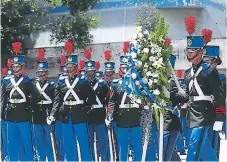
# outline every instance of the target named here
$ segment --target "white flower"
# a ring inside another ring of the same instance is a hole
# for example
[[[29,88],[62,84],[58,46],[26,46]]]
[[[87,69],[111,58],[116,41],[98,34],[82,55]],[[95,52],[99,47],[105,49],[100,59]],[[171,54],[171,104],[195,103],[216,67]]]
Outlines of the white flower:
[[[153,94],[157,96],[160,95],[160,91],[157,89],[156,88],[153,92]]]
[[[148,68],[149,67],[147,63],[145,63],[144,68]]]
[[[134,46],[137,45],[137,40],[135,38],[132,42],[132,43]]]
[[[149,34],[148,30],[146,30],[142,33],[145,35]]]
[[[158,73],[154,73],[152,76],[156,78],[160,77],[159,76],[159,74]]]
[[[131,52],[131,56],[134,60],[137,56],[137,54],[133,52],[132,54]]]
[[[143,51],[145,53],[149,53],[149,49],[148,48],[144,48]]]
[[[147,77],[148,75],[148,77],[152,75],[152,74],[149,70],[146,74]]]
[[[150,86],[152,86],[153,82],[151,79],[149,79],[148,84]]]
[[[154,48],[151,48],[150,53],[152,54],[156,53],[155,52]]]
[[[137,37],[137,34],[134,34],[133,37],[134,41]]]
[[[136,73],[132,73],[131,76],[133,79],[136,79],[137,77]]]
[[[139,83],[141,82],[137,81],[134,83],[138,86],[141,84]]]
[[[154,83],[158,83],[158,79],[154,79]]]
[[[141,67],[142,65],[142,61],[137,61],[136,64],[137,67]]]
[[[133,96],[132,92],[131,94],[130,92],[129,98],[132,98]]]
[[[148,82],[147,78],[143,78],[142,81],[144,84],[147,84]]]
[[[140,39],[143,38],[143,34],[142,33],[138,33],[138,36]]]
[[[163,57],[159,58],[159,60],[154,62],[152,65],[153,66],[157,68],[158,69],[162,67],[163,67],[163,58],[161,58]]]
[[[150,108],[148,107],[150,106],[146,105],[145,104],[144,109],[148,110]]]
[[[139,104],[143,103],[142,102],[140,98],[139,98],[135,101]]]
[[[137,33],[142,32],[142,26],[140,26],[136,28],[136,31],[139,32]]]
[[[149,59],[149,60],[154,62],[155,60],[156,62],[156,58],[154,56],[150,56]]]

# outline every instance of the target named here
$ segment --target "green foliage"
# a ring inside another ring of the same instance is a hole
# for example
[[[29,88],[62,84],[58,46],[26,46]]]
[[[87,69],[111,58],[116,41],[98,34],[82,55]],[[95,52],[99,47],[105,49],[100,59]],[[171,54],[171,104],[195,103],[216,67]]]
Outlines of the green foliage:
[[[80,48],[81,49],[86,47],[90,45],[92,41],[92,36],[89,32],[91,28],[95,28],[98,23],[98,18],[95,16],[88,16],[86,12],[96,7],[98,0],[61,0],[61,4],[68,7],[70,12],[70,16],[65,17],[64,19],[60,18],[56,19],[51,26],[52,32],[51,37],[51,41],[56,40],[57,43],[68,41],[66,40],[70,40],[75,43],[76,48]],[[58,4],[60,2],[55,2],[54,5]],[[48,0],[46,0],[50,2],[52,1]]]
[[[147,10],[140,10],[138,16],[138,25],[140,26],[137,30],[137,36],[132,42],[135,46],[139,46],[139,51],[136,57],[142,64],[140,71],[141,76],[148,82],[147,87],[148,85],[150,91],[154,94],[156,99],[162,107],[160,108],[156,103],[151,103],[155,118],[157,122],[157,126],[159,126],[159,120],[160,114],[163,114],[165,109],[164,108],[171,103],[168,95],[167,88],[169,88],[168,75],[167,75],[170,70],[168,60],[172,51],[172,46],[166,46],[165,42],[168,35],[168,31],[169,25],[165,23],[165,18],[161,15],[159,11],[154,9],[150,4],[149,6],[145,6]],[[145,32],[144,29],[148,29],[148,32]],[[151,20],[149,23],[146,21]]]
[[[1,49],[1,53],[3,57],[12,54],[11,47],[12,42],[19,41],[23,42],[26,36],[28,36],[35,28],[35,30],[40,28],[40,24],[32,24],[29,19],[25,20],[25,16],[29,14],[33,14],[37,16],[42,16],[46,14],[45,10],[41,9],[38,5],[34,0],[1,0],[1,44],[2,48]]]

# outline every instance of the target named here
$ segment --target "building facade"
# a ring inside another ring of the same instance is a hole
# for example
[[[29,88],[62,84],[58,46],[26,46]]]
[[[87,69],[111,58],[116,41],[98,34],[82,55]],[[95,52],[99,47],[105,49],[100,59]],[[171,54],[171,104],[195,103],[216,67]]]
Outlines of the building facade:
[[[226,0],[106,0],[103,2],[98,4],[97,8],[88,12],[88,15],[94,15],[98,17],[100,22],[96,28],[91,30],[91,33],[94,37],[92,47],[93,57],[92,59],[100,61],[102,70],[104,66],[104,51],[108,49],[112,50],[112,58],[116,63],[116,67],[118,68],[119,57],[122,53],[123,42],[132,40],[132,38],[136,31],[137,18],[138,14],[138,8],[151,2],[154,7],[159,9],[162,16],[164,16],[166,21],[169,25],[169,36],[172,40],[173,50],[173,54],[177,56],[176,69],[186,69],[189,65],[185,57],[186,37],[188,35],[185,29],[184,19],[188,16],[193,16],[197,17],[198,23],[195,35],[200,35],[203,28],[207,28],[213,30],[213,38],[209,45],[220,45],[220,53],[223,63],[220,67],[218,67],[221,73],[225,73],[226,65],[226,46],[227,42],[226,37],[227,33],[226,28],[227,28],[226,7]],[[29,56],[27,59],[27,69],[31,76],[35,77],[35,72],[33,66],[36,54],[35,53],[37,48],[46,48],[46,55],[50,63],[50,73],[51,77],[57,77],[57,57],[64,52],[63,47],[64,43],[59,44],[50,42],[51,29],[47,29],[44,31],[33,32],[26,42],[27,54]],[[34,21],[38,21],[44,24],[47,23],[51,23],[55,18],[61,16],[63,19],[68,13],[68,9],[63,6],[59,6],[54,9],[49,9],[49,15],[41,20],[34,19]],[[83,58],[81,51],[76,51],[80,58]]]

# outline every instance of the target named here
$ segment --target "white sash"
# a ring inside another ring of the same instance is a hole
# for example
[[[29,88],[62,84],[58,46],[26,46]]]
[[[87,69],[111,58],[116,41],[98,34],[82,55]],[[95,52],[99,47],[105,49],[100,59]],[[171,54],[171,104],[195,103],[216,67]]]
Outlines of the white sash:
[[[22,81],[23,81],[23,77],[22,77],[17,81],[19,82],[15,82],[15,79],[13,78],[10,79],[13,86],[13,87],[10,92],[10,98],[9,102],[12,103],[21,103],[26,102],[26,98],[24,93],[20,88],[19,86]],[[22,99],[12,99],[12,95],[16,90],[22,97]]]
[[[74,81],[72,85],[71,86],[67,77],[65,80],[66,85],[68,89],[68,90],[65,95],[63,101],[64,99],[64,104],[67,105],[73,105],[82,104],[84,103],[82,99],[81,101],[76,93],[75,94],[74,88],[78,82],[79,80],[78,76]],[[66,100],[70,94],[71,93],[76,101],[66,101]]]
[[[202,70],[202,68],[203,70],[202,65],[197,71],[194,75],[193,67],[191,70],[191,76],[194,78],[190,81],[189,86],[189,91],[191,90],[193,83],[194,85],[196,90],[199,95],[200,96],[204,96],[204,94],[201,89],[196,78],[198,75]]]
[[[97,95],[96,94],[96,99],[97,105],[93,105],[92,108],[103,108],[103,105]],[[94,92],[97,88],[99,83],[97,80],[97,82],[93,88]]]
[[[45,101],[41,101],[37,104],[51,104],[52,102],[51,98],[45,93],[45,89],[48,87],[49,83],[47,83],[41,88],[40,84],[39,83],[38,81],[36,84],[36,86],[37,88],[45,99],[47,100]]]

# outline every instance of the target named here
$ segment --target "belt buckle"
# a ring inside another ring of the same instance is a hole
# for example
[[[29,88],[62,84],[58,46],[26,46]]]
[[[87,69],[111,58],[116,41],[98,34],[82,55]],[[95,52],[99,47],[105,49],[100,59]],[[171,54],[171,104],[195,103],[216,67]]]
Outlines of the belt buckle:
[[[40,101],[41,105],[43,104],[43,100]]]
[[[72,105],[72,100],[71,101],[70,99],[69,104]]]
[[[19,103],[17,102],[18,100],[18,99],[14,99],[14,103]]]

